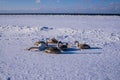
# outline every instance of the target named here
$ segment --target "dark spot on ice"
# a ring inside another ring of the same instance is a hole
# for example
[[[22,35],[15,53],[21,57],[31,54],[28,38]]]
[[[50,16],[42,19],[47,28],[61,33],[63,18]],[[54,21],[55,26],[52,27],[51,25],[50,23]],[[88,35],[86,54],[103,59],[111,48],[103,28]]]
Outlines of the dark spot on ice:
[[[23,29],[23,27],[20,27],[20,29]]]
[[[19,40],[19,38],[16,39]]]
[[[43,27],[39,29],[45,31],[52,30],[54,29],[52,28],[46,27]]]
[[[107,77],[105,79],[106,80],[112,80]]]
[[[11,80],[10,76],[9,78],[8,76],[7,80]]]
[[[4,40],[8,40],[10,39],[6,39]]]
[[[27,35],[30,36],[30,34]]]
[[[14,27],[16,27],[16,25],[11,25]]]
[[[27,28],[30,28],[30,26],[27,26]]]
[[[115,34],[113,33],[111,33],[111,36],[115,36]]]
[[[67,35],[64,37],[67,38],[69,36]]]

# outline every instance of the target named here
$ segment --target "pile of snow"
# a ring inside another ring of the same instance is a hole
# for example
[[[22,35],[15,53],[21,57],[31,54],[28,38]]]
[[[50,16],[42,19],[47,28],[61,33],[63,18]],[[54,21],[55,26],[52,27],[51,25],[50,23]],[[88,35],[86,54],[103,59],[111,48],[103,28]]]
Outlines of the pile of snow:
[[[6,16],[2,15],[4,16],[0,16],[0,80],[119,80],[120,78],[120,53],[119,55],[120,49],[120,32],[119,28],[120,24],[119,22],[120,20],[119,16],[61,16],[27,16]],[[71,45],[73,45],[74,41],[78,41],[82,43],[87,43],[93,48],[88,50],[72,51],[65,52],[62,54],[49,54],[45,53],[42,51],[35,52],[25,51],[24,49],[31,47],[35,41],[41,40],[45,40],[49,38],[53,38],[54,37],[58,40],[65,42],[67,42]]]

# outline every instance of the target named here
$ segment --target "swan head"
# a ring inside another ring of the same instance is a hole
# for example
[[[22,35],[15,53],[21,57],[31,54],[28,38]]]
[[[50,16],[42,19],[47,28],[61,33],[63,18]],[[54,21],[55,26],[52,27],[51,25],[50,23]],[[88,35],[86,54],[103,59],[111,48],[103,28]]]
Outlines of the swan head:
[[[50,38],[52,39],[48,39],[47,42],[48,43],[58,43],[58,40],[54,38]]]
[[[47,47],[47,44],[43,41],[38,41],[33,44],[36,46],[46,45]]]
[[[75,46],[79,47],[77,46],[79,46],[79,42],[77,41],[74,42]]]
[[[60,40],[58,43],[58,48],[61,50],[66,50],[68,47],[68,43],[62,43]]]

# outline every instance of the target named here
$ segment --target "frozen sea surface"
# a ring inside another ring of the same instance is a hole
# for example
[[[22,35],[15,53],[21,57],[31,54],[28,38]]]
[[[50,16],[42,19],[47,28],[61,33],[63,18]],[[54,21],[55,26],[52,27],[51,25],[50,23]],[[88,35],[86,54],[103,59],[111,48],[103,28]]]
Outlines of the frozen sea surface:
[[[0,80],[119,80],[120,78],[120,29],[119,31],[120,23],[120,17],[118,16],[71,16],[63,15],[59,16],[59,15],[54,16],[50,15],[44,16],[46,15],[36,15],[38,16],[32,15],[16,15],[0,15]],[[47,38],[51,38],[54,37],[59,40],[64,42],[68,42],[71,45],[73,45],[74,41],[78,40],[80,42],[89,44],[92,48],[88,50],[72,51],[68,51],[62,53],[64,54],[49,54],[45,53],[42,51],[35,52],[25,51],[24,49],[31,47],[35,41],[42,40],[46,40]]]

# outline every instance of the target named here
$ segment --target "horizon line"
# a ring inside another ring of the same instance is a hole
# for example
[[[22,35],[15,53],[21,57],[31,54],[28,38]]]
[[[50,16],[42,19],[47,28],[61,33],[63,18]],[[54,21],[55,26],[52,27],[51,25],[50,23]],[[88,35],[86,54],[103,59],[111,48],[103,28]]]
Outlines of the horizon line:
[[[120,13],[0,13],[0,15],[116,15],[120,16]]]

